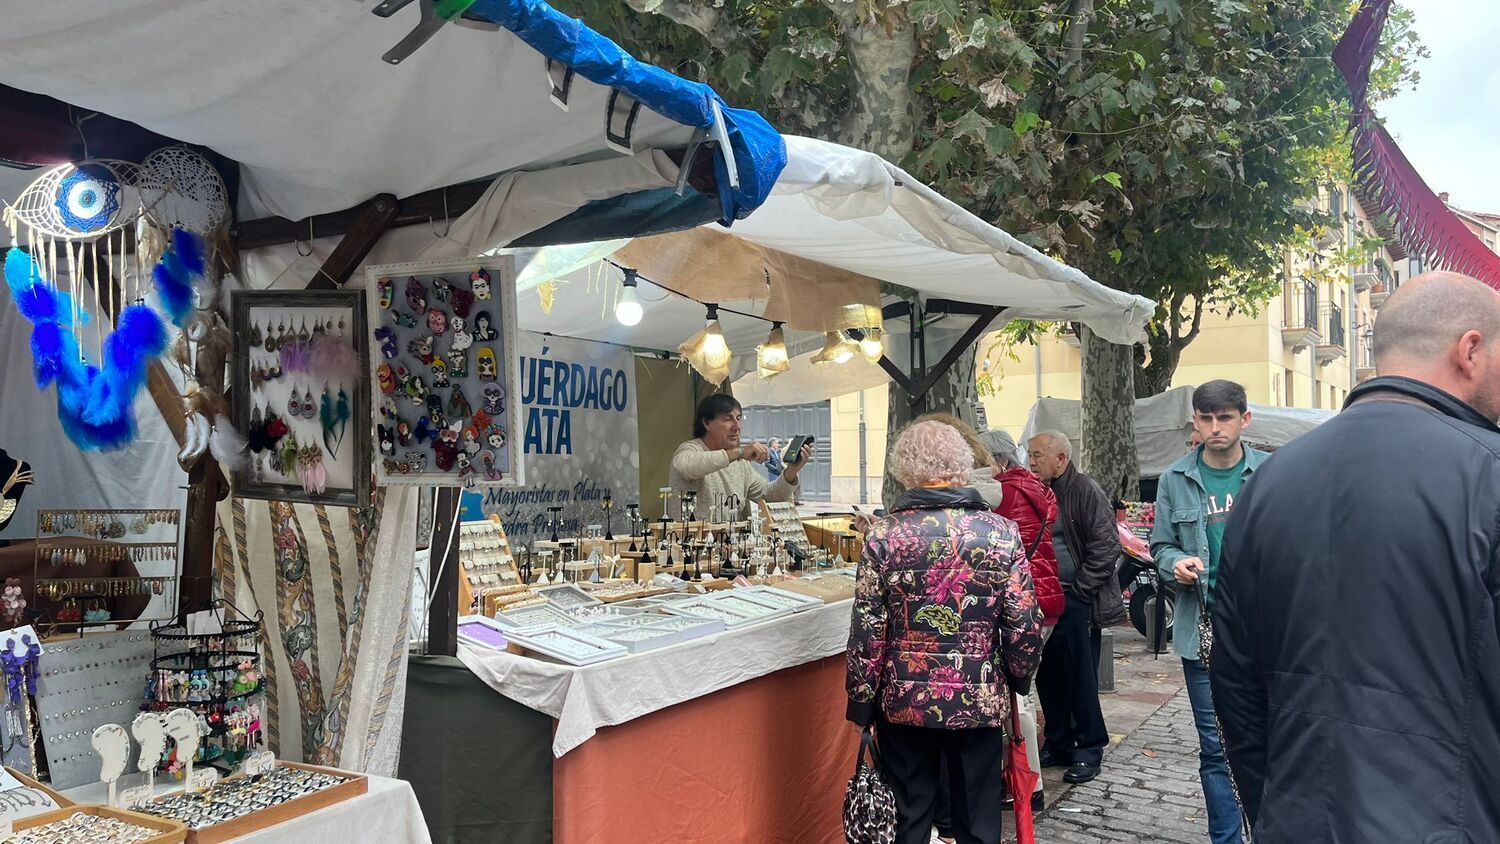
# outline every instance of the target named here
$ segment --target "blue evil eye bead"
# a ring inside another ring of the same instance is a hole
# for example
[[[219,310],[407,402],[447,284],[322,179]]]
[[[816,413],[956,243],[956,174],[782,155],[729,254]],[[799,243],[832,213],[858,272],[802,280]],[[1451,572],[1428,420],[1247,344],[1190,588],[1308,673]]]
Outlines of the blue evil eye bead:
[[[108,227],[120,209],[120,186],[108,169],[102,166],[85,164],[80,166],[60,182],[54,204],[65,225],[71,230],[82,233],[98,232]]]

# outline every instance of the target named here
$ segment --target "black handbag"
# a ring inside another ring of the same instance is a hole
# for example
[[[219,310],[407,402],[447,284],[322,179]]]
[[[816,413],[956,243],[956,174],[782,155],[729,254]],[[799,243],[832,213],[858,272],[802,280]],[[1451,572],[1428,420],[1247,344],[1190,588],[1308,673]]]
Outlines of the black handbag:
[[[894,794],[879,772],[879,766],[872,728],[866,725],[862,731],[860,748],[857,754],[855,771],[847,787],[843,807],[843,825],[847,844],[891,844],[895,841],[897,817]]]
[[[1199,603],[1198,628],[1199,641],[1198,656],[1200,663],[1206,670],[1209,666],[1213,643],[1213,632],[1208,601],[1208,591],[1201,573],[1197,583]]]

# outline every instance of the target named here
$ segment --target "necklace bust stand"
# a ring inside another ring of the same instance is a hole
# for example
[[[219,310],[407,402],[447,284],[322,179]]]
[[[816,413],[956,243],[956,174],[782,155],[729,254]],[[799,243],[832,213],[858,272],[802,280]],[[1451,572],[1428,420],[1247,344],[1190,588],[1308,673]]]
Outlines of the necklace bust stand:
[[[14,517],[20,499],[26,487],[34,483],[35,479],[30,465],[9,455],[4,449],[0,449],[0,530],[5,529]]]

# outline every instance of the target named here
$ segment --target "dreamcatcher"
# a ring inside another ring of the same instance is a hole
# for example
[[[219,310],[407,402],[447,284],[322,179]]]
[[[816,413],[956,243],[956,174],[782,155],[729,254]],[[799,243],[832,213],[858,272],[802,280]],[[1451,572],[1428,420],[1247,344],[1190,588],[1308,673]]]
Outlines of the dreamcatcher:
[[[112,159],[91,159],[46,170],[3,213],[14,245],[5,262],[5,278],[19,309],[34,325],[32,343],[34,373],[39,389],[57,383],[60,419],[69,438],[85,450],[112,449],[128,444],[136,435],[132,407],[148,366],[167,349],[166,325],[145,300],[153,290],[172,324],[184,330],[173,351],[189,382],[187,463],[212,446],[232,462],[239,439],[223,413],[223,366],[230,334],[218,309],[219,283],[206,265],[201,235],[220,226],[228,218],[227,191],[210,162],[189,148],[174,146],[155,151],[140,165]],[[118,313],[117,326],[107,334],[103,319],[91,319],[86,300],[92,297],[94,314]],[[85,326],[92,321],[96,331],[91,345]],[[135,249],[127,249],[134,228]],[[89,345],[97,351],[90,364]]]

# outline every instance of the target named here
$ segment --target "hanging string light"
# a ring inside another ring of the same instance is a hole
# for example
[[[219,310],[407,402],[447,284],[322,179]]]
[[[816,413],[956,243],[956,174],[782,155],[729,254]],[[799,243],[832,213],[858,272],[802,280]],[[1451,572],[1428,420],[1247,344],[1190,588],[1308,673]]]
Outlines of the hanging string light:
[[[637,295],[638,275],[635,269],[624,269],[625,276],[622,282],[623,288],[614,310],[615,317],[620,324],[626,326],[635,326],[640,322],[643,316],[643,307]]]
[[[825,331],[825,346],[810,360],[815,364],[833,363],[842,364],[850,360],[859,348],[855,342],[841,331]]]
[[[863,335],[858,344],[860,353],[868,362],[878,364],[884,354],[884,350],[881,338],[881,330],[877,327],[863,328]]]
[[[757,367],[760,375],[764,380],[790,370],[789,357],[785,344],[782,322],[773,321],[771,330],[765,343],[757,347]]]
[[[704,328],[679,347],[678,351],[700,375],[713,384],[720,385],[729,377],[732,354],[724,337],[718,318],[718,305],[710,303],[706,305],[706,324]]]

